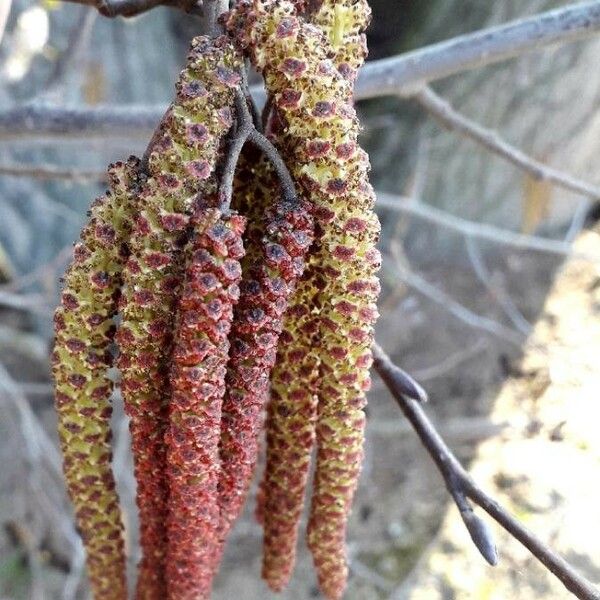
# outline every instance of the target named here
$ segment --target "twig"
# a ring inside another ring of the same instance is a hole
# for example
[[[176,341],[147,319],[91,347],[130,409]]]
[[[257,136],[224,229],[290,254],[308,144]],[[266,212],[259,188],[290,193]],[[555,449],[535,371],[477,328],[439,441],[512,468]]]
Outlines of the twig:
[[[446,357],[439,363],[431,366],[413,370],[411,375],[420,381],[429,381],[442,376],[455,369],[457,366],[475,356],[481,356],[484,351],[488,348],[488,341],[484,338],[480,338],[474,345],[463,350],[454,353]]]
[[[107,175],[106,171],[83,170],[71,169],[64,169],[51,165],[36,165],[32,166],[18,165],[0,165],[0,175],[15,177],[24,177],[43,180],[63,180],[83,183],[91,181],[103,182],[107,181]]]
[[[563,256],[572,256],[594,262],[600,262],[600,256],[578,253],[573,252],[571,245],[566,242],[517,233],[485,224],[466,220],[434,208],[422,202],[416,202],[412,199],[384,192],[378,191],[376,206],[415,215],[427,221],[456,232],[462,235],[478,239],[484,239],[496,243],[510,246],[520,249],[533,250]]]
[[[395,388],[402,391],[403,394],[410,398],[422,403],[426,403],[429,400],[426,392],[418,382],[409,374],[398,366],[394,364],[390,367],[388,375],[393,380]],[[381,347],[375,341],[373,345],[374,352],[382,352]]]
[[[118,16],[129,17],[135,16],[148,11],[158,6],[165,6],[180,9],[190,13],[201,14],[201,9],[197,7],[197,0],[62,0],[65,2],[80,4],[96,8],[103,17],[113,18]]]
[[[293,203],[297,202],[297,197],[293,180],[285,163],[282,159],[277,150],[273,145],[265,136],[254,129],[250,132],[249,142],[256,146],[266,157],[272,165],[276,173],[280,183],[283,198]]]
[[[488,527],[473,511],[467,499],[479,506],[525,547],[562,582],[566,589],[582,600],[600,600],[600,591],[590,582],[575,571],[569,564],[529,531],[474,482],[445,443],[429,420],[418,402],[405,396],[396,386],[392,375],[394,367],[390,357],[377,345],[373,346],[374,366],[435,463],[458,507],[464,522],[478,550],[490,564],[496,564],[497,556],[495,545]]]
[[[31,294],[27,295],[15,294],[5,291],[0,291],[0,307],[6,307],[23,311],[30,311],[37,314],[47,315],[51,313],[51,308],[48,304],[47,300],[44,296],[37,294]]]
[[[525,336],[493,320],[475,313],[468,309],[444,292],[431,284],[418,275],[396,264],[398,274],[403,282],[437,304],[441,306],[447,311],[454,316],[471,327],[485,331],[497,337],[520,347],[524,340]]]
[[[52,136],[82,138],[98,137],[103,138],[130,138],[134,136],[146,139],[161,118],[165,110],[165,106],[151,106],[133,105],[94,107],[90,108],[78,107],[67,108],[46,104],[31,104],[12,108],[0,113],[0,139],[10,139],[28,137],[38,137]]]
[[[233,192],[233,183],[236,169],[243,147],[247,141],[253,127],[251,118],[247,107],[245,94],[241,90],[236,90],[235,104],[236,108],[237,128],[233,135],[228,148],[220,184],[219,195],[221,209],[228,209],[231,203]]]
[[[563,188],[594,199],[600,199],[600,188],[577,179],[565,173],[547,166],[529,156],[524,152],[502,139],[498,133],[482,126],[466,117],[454,109],[451,104],[439,96],[429,87],[424,87],[413,96],[416,101],[439,123],[447,129],[459,133],[481,145],[491,152],[499,156],[528,173],[535,179],[549,181]]]
[[[11,10],[12,0],[4,0],[0,5],[0,41],[2,40],[7,21]]]
[[[465,241],[467,252],[471,265],[476,276],[490,294],[496,301],[513,324],[523,335],[528,336],[531,332],[532,326],[523,315],[507,292],[499,286],[494,286],[491,281],[491,275],[486,266],[480,251],[475,241],[471,237],[466,236]]]
[[[463,71],[503,61],[551,45],[571,42],[591,36],[600,30],[600,0],[596,0],[544,13],[519,21],[465,35],[391,58],[369,62],[359,72],[355,92],[357,100],[389,95],[414,94],[425,84]],[[52,135],[69,136],[129,136],[133,134],[145,137],[162,115],[166,107],[138,106],[118,106],[66,109],[54,106],[13,107],[0,114],[0,138]],[[251,89],[255,99],[264,101],[264,91],[260,85]],[[80,0],[84,4],[96,6],[96,0]]]
[[[85,55],[85,51],[89,44],[94,24],[98,14],[84,6],[70,31],[67,46],[56,62],[53,70],[45,85],[42,94],[36,98],[36,102],[43,99],[55,98],[61,96],[68,83],[67,79],[70,72],[77,71],[78,67]]]
[[[231,202],[233,191],[233,182],[236,168],[242,149],[246,142],[250,142],[258,148],[271,163],[280,184],[283,199],[296,205],[298,201],[293,180],[285,163],[272,143],[261,133],[256,128],[255,121],[248,104],[251,97],[246,85],[242,85],[242,87],[237,89],[235,99],[237,122],[238,127],[233,136],[228,149],[223,170],[219,193],[221,208],[228,208]]]
[[[355,95],[357,99],[403,94],[410,95],[426,83],[468,70],[496,63],[556,44],[571,42],[591,36],[600,30],[600,0],[569,6],[458,37],[398,56],[369,63],[362,69],[357,81]]]

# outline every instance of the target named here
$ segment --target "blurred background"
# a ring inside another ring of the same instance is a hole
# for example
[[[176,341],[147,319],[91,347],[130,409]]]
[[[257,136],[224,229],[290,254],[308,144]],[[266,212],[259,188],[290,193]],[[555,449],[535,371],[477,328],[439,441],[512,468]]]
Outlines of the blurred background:
[[[444,437],[485,488],[592,580],[600,582],[600,543],[596,534],[600,499],[600,444],[597,437],[600,335],[600,241],[592,199],[534,179],[471,141],[443,129],[413,100],[386,98],[359,102],[365,148],[370,152],[383,229],[381,247],[384,257],[378,342],[426,387],[432,399],[427,410]],[[104,191],[103,172],[109,162],[143,152],[153,128],[142,125],[108,135],[45,135],[0,131],[0,599],[87,599],[83,554],[62,480],[48,363],[52,318],[61,276],[91,200]],[[347,599],[558,599],[571,597],[525,551],[495,528],[502,565],[491,570],[473,549],[433,465],[377,378],[370,396],[367,454],[348,537],[352,570]],[[191,37],[198,33],[197,19],[163,7],[128,21],[102,19],[90,8],[47,0],[0,0],[0,14],[11,8],[0,44],[0,113],[25,103],[69,105],[143,105],[157,110],[168,104]],[[600,186],[600,37],[545,50],[435,83],[435,90],[471,119],[491,129],[535,159]],[[369,32],[370,59],[383,58],[471,31],[569,4],[546,0],[372,0],[374,19]],[[260,529],[252,518],[254,498],[236,529],[214,593],[216,600],[274,598],[260,580]],[[115,468],[124,505],[131,565],[137,561],[136,522],[127,426],[118,396],[115,400]],[[319,598],[307,551],[302,545],[295,578],[281,599]]]

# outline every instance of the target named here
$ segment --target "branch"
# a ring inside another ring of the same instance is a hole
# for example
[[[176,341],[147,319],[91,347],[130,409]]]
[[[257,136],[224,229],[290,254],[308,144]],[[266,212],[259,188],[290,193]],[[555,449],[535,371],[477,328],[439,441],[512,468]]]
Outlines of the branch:
[[[4,0],[0,5],[0,41],[2,40],[6,24],[7,23],[11,8],[12,0]]]
[[[526,336],[493,320],[475,313],[470,310],[461,304],[444,292],[431,284],[423,278],[407,269],[397,267],[400,279],[407,285],[416,290],[421,294],[442,307],[456,318],[462,321],[469,326],[489,333],[516,346],[521,346]]]
[[[458,37],[398,56],[368,63],[360,72],[356,86],[355,97],[359,99],[391,95],[411,95],[426,83],[437,80],[465,71],[504,61],[548,46],[575,41],[589,37],[600,31],[600,1],[596,0],[562,8]]]
[[[189,13],[201,14],[201,10],[197,5],[197,0],[62,0],[65,2],[80,4],[96,8],[103,17],[113,18],[118,16],[129,17],[135,16],[148,11],[158,6],[165,6],[179,9]]]
[[[427,221],[456,232],[464,236],[479,239],[484,239],[496,243],[522,249],[533,250],[563,256],[572,256],[593,262],[600,262],[600,256],[573,252],[570,243],[536,236],[517,233],[482,223],[473,222],[434,208],[422,202],[417,202],[413,199],[377,190],[377,206],[396,211],[415,215]]]
[[[438,468],[457,506],[472,539],[479,551],[490,564],[495,565],[498,559],[496,550],[489,528],[473,511],[469,499],[479,506],[525,547],[551,572],[556,576],[571,593],[581,600],[600,600],[600,591],[590,582],[579,574],[562,558],[536,537],[474,482],[439,435],[418,402],[405,396],[396,384],[393,374],[395,367],[389,357],[378,345],[373,345],[374,367],[386,385]]]
[[[25,177],[43,180],[64,180],[76,182],[88,182],[92,181],[103,182],[107,181],[107,175],[106,171],[67,169],[62,169],[52,165],[34,165],[30,166],[20,165],[0,165],[0,175],[16,177]]]
[[[419,91],[424,84],[464,71],[503,61],[551,45],[570,42],[591,36],[600,30],[600,0],[596,0],[544,13],[523,20],[465,35],[391,58],[368,62],[359,72],[355,90],[356,100],[391,95],[410,95]],[[146,136],[163,114],[165,107],[139,106],[116,106],[96,108],[65,108],[53,106],[28,106],[11,108],[0,114],[0,138],[48,135],[73,136]],[[253,86],[252,91],[256,99],[265,101],[263,86]],[[80,0],[84,4],[96,6],[96,0]]]
[[[38,102],[46,99],[61,99],[68,84],[69,73],[78,71],[83,61],[86,50],[90,42],[94,24],[97,16],[95,12],[83,7],[78,17],[70,29],[67,45],[56,62],[49,78],[46,82],[42,93],[34,100]]]
[[[235,103],[236,109],[237,129],[234,131],[229,145],[224,163],[223,172],[220,184],[219,194],[221,209],[228,209],[231,203],[233,192],[233,184],[236,168],[243,148],[249,137],[253,126],[251,118],[247,107],[245,94],[240,90],[236,90]]]
[[[0,139],[7,139],[52,136],[78,138],[100,137],[123,138],[129,139],[133,136],[140,138],[147,138],[163,115],[166,106],[121,105],[88,108],[82,107],[62,107],[45,104],[30,104],[11,108],[0,114]]]
[[[600,199],[600,188],[579,180],[567,174],[549,167],[534,159],[501,138],[497,132],[484,127],[464,116],[454,109],[451,104],[436,94],[431,88],[426,86],[413,96],[416,101],[439,123],[448,130],[459,133],[481,145],[491,152],[501,157],[530,174],[534,179],[550,181],[563,188],[594,199]]]

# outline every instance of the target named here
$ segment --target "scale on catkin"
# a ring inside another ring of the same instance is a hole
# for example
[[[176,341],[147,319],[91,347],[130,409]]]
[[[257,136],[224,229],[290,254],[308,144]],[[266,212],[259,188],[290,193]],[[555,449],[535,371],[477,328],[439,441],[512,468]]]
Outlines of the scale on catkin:
[[[115,327],[113,319],[117,312],[118,297],[122,283],[122,272],[128,253],[126,243],[131,231],[134,208],[133,196],[138,183],[139,161],[133,157],[126,163],[117,163],[109,168],[110,190],[92,204],[89,221],[82,231],[80,241],[75,245],[73,261],[65,274],[61,302],[54,316],[55,341],[52,359],[59,435],[64,459],[64,470],[70,496],[74,504],[78,526],[84,541],[91,587],[95,598],[103,600],[125,600],[127,596],[121,516],[111,465],[110,429],[112,381],[108,376],[108,370],[112,365],[111,345]]]
[[[222,141],[232,124],[233,89],[239,84],[239,59],[227,38],[195,38],[186,66],[178,81],[176,100],[168,111],[153,142],[148,162],[149,179],[139,193],[139,211],[130,241],[131,253],[125,272],[122,305],[123,322],[117,336],[122,353],[118,363],[122,373],[122,389],[126,410],[130,416],[139,512],[142,555],[138,576],[137,597],[144,600],[163,600],[167,595],[166,563],[168,552],[167,516],[168,508],[167,454],[164,438],[167,430],[169,397],[168,375],[176,304],[185,265],[182,251],[195,195],[214,193],[215,181],[212,175],[220,155]]]
[[[323,34],[297,16],[292,3],[263,0],[240,2],[228,18],[228,27],[244,43],[258,69],[264,73],[266,87],[286,131],[284,154],[313,209],[318,229],[316,250],[309,263],[320,274],[316,300],[303,309],[317,313],[319,370],[317,432],[318,458],[308,538],[322,589],[329,598],[339,598],[345,586],[347,569],[344,544],[346,521],[362,461],[365,392],[369,385],[370,352],[379,286],[375,275],[380,260],[375,245],[380,227],[372,209],[374,197],[368,182],[369,163],[365,153],[357,146],[358,124],[351,102],[351,85],[329,59]],[[310,398],[279,395],[275,379],[268,426],[267,468],[263,487],[265,543],[263,575],[274,589],[281,589],[289,578],[294,556],[296,522],[299,516],[306,477],[298,477],[298,472],[306,472],[310,434],[305,428],[298,433],[294,421],[299,412],[298,401],[310,411]],[[281,455],[294,460],[283,463]]]

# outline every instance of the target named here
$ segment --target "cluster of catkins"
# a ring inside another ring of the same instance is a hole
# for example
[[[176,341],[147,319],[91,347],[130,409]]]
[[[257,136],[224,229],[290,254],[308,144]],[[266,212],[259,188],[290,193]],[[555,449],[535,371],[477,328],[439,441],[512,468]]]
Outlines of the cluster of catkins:
[[[140,524],[141,557],[136,594],[138,600],[208,599],[227,536],[242,509],[256,465],[261,432],[266,430],[266,463],[257,512],[264,529],[263,578],[277,592],[286,586],[293,569],[298,528],[313,449],[316,462],[307,538],[323,593],[330,599],[341,598],[346,584],[345,528],[362,461],[365,393],[368,389],[380,259],[375,247],[379,229],[368,179],[369,159],[357,143],[359,124],[352,104],[353,82],[367,52],[363,32],[371,15],[365,0],[323,0],[306,4],[296,0],[240,0],[222,19],[224,33],[215,38],[196,38],[176,88],[176,97],[162,120],[143,161],[133,158],[109,167],[110,191],[94,202],[64,280],[61,303],[56,312],[53,365],[65,475],[86,549],[90,581],[95,599],[127,599],[123,527],[111,464],[110,425],[114,366],[120,373],[120,389],[130,422]],[[297,198],[281,192],[275,167],[254,148],[245,148],[237,169],[232,201],[223,197],[221,185],[228,139],[236,133],[236,111],[245,57],[263,75],[268,96],[267,134],[293,177]]]

